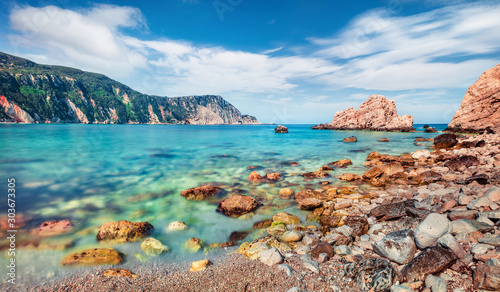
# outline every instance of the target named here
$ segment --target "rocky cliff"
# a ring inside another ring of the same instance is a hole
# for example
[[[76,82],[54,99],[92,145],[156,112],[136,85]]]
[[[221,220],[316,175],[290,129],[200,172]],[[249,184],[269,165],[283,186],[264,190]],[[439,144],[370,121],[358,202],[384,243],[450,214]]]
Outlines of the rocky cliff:
[[[483,131],[488,128],[492,129],[495,133],[500,133],[500,65],[488,70],[482,74],[479,78],[467,91],[463,99],[460,107],[449,124],[447,130],[457,132],[461,132],[478,133]]]
[[[383,131],[402,131],[404,132],[413,131],[413,117],[409,115],[398,116],[396,106],[394,100],[387,100],[383,95],[372,95],[356,110],[352,107],[336,113],[332,122],[326,124],[322,124],[312,127],[314,129],[347,130],[360,130]]]
[[[103,75],[83,71],[67,67],[40,65],[28,60],[5,54],[0,52],[0,121],[4,122],[47,123],[141,123],[158,124],[162,123],[177,124],[260,124],[255,117],[241,114],[239,110],[219,96],[208,95],[204,96],[170,97],[151,96],[139,93],[126,86]]]

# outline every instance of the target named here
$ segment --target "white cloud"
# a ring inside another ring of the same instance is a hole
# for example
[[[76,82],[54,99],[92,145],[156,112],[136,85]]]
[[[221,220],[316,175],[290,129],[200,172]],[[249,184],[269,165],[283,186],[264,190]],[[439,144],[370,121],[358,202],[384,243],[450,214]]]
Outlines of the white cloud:
[[[282,46],[280,47],[279,47],[272,49],[267,50],[261,53],[264,54],[270,54],[281,50],[285,47]]]

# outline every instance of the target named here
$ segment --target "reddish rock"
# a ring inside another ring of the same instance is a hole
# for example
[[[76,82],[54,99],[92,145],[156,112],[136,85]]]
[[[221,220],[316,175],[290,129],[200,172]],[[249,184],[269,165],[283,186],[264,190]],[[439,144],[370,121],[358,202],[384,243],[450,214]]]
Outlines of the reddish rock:
[[[380,177],[384,172],[380,167],[374,167],[372,168],[363,174],[362,178],[366,180],[372,180],[372,179]]]
[[[280,125],[279,125],[274,129],[275,133],[288,133],[288,131],[287,127]]]
[[[339,176],[339,178],[340,180],[348,182],[355,181],[361,179],[361,177],[359,175],[350,173],[345,173]]]
[[[457,205],[457,202],[454,200],[450,200],[440,205],[436,208],[436,212],[441,213],[441,214],[446,212],[448,211]]]
[[[324,215],[323,214],[320,218],[320,223],[322,226],[333,227],[337,227],[341,220],[341,218],[336,216]]]
[[[44,237],[55,236],[63,234],[68,232],[72,230],[72,226],[70,222],[67,220],[61,220],[59,221],[48,221],[41,224],[39,228],[33,229],[32,232],[34,235]]]
[[[357,142],[357,137],[353,136],[349,137],[347,137],[343,139],[343,142]]]
[[[449,168],[452,170],[457,171],[461,171],[471,166],[475,166],[479,165],[479,161],[475,156],[467,155],[463,155],[461,156],[455,157],[445,162],[444,166]]]
[[[229,241],[233,241],[233,242],[241,240],[247,237],[249,233],[249,232],[244,231],[242,232],[238,231],[234,231],[230,234],[229,239]]]
[[[454,221],[454,220],[465,219],[470,219],[472,220],[476,218],[476,214],[479,212],[476,210],[467,210],[463,211],[454,211],[449,213],[448,216],[449,220]]]
[[[217,207],[217,211],[222,213],[224,215],[232,217],[238,217],[242,215],[257,209],[258,205],[257,201],[253,198],[248,196],[240,195],[232,195],[232,196],[222,201]]]
[[[181,196],[182,196],[189,200],[196,200],[198,201],[217,195],[223,191],[219,188],[212,185],[204,185],[206,186],[202,186],[189,189],[181,192]]]
[[[473,277],[474,289],[478,290],[481,289],[495,291],[500,291],[500,267],[496,266],[490,266],[484,264],[479,266],[474,270]]]
[[[267,173],[264,177],[264,179],[271,181],[276,181],[281,179],[282,178],[280,174],[278,173]]]
[[[434,147],[439,149],[442,148],[450,148],[454,146],[458,143],[457,137],[456,135],[452,133],[447,133],[449,134],[443,134],[438,136],[434,138]]]
[[[264,220],[256,222],[253,225],[253,229],[258,229],[270,227],[273,222],[273,220],[271,219],[266,219],[268,220]]]
[[[332,171],[333,169],[333,168],[327,165],[325,165],[321,167],[317,170],[322,171]]]
[[[385,138],[382,138],[377,141],[379,142],[389,142],[389,139]]]
[[[316,191],[312,190],[305,190],[295,194],[294,198],[296,202],[297,202],[301,201],[307,198],[314,198],[323,201],[329,201],[332,199],[328,195],[321,192]]]
[[[254,171],[249,175],[249,176],[247,180],[251,182],[260,182],[264,179],[263,178],[258,172]]]
[[[81,252],[73,253],[65,257],[62,261],[62,265],[82,265],[86,266],[97,265],[116,265],[122,263],[124,255],[121,253],[111,248],[95,248],[93,249],[88,249]]]
[[[333,247],[329,244],[325,242],[320,242],[322,243],[318,243],[315,248],[312,249],[311,253],[312,257],[316,258],[322,253],[326,253],[328,256],[330,258],[334,256],[334,251]]]
[[[365,217],[359,216],[347,216],[345,220],[344,221],[344,225],[346,225],[352,228],[353,230],[352,236],[359,236],[363,235],[367,233],[370,227],[368,221]]]
[[[133,222],[122,220],[123,221],[105,223],[101,226],[99,231],[97,235],[97,240],[100,241],[128,242],[132,242],[137,241],[149,235],[149,234],[154,228],[150,223],[146,222]]]
[[[384,204],[376,207],[370,211],[370,216],[376,217],[379,221],[384,221],[392,219],[396,219],[407,215],[408,208],[413,208],[415,200],[406,200],[406,201],[395,203]]]
[[[313,171],[315,172],[304,173],[300,175],[306,178],[312,179],[317,178],[322,178],[331,177],[331,175],[325,172],[321,171]]]
[[[376,159],[380,159],[381,158],[381,154],[377,151],[373,151],[375,152],[371,152],[367,157],[366,160],[369,161]]]
[[[413,131],[413,117],[408,115],[400,116],[397,113],[395,102],[392,100],[387,100],[383,95],[372,95],[356,110],[351,107],[343,111],[336,113],[332,122],[315,128],[322,129],[345,130],[364,130],[387,131]]]
[[[440,246],[433,246],[424,250],[402,269],[401,273],[406,282],[423,281],[429,275],[438,273],[451,266],[458,257],[451,250],[444,248]]]
[[[351,160],[349,159],[343,159],[336,161],[327,164],[334,167],[344,168],[348,166],[353,164]]]
[[[469,132],[476,133],[484,131],[489,128],[496,132],[500,131],[500,65],[488,70],[482,74],[479,78],[467,91],[463,99],[460,107],[453,117],[452,121],[448,125],[447,130],[458,132]]]
[[[319,207],[323,204],[323,201],[319,200],[315,198],[304,198],[306,199],[299,200],[298,203],[298,208],[302,210],[312,210]]]
[[[122,269],[109,269],[105,271],[104,270],[103,276],[110,277],[122,277],[135,278],[139,278],[139,276],[133,273],[128,270]]]

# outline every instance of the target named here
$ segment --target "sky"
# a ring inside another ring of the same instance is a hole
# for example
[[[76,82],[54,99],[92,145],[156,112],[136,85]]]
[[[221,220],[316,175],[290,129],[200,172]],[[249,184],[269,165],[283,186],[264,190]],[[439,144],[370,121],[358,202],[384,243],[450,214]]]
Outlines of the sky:
[[[142,93],[164,96],[220,95],[244,113],[256,116],[261,122],[289,124],[294,123],[312,124],[330,122],[336,112],[352,106],[356,109],[372,94],[381,94],[396,101],[399,114],[411,114],[417,123],[449,123],[467,90],[484,71],[500,63],[500,1],[422,0],[368,0],[364,1],[324,0],[192,0],[92,1],[62,0],[15,1],[0,0],[0,51],[27,58],[41,64],[62,65],[104,74]]]

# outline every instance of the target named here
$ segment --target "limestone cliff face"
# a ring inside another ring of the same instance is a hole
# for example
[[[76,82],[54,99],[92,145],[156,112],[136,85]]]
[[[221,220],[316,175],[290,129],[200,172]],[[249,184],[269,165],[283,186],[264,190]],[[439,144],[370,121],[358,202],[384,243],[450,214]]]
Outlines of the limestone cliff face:
[[[42,65],[20,58],[6,54],[0,53],[0,121],[6,122],[45,123],[112,123],[185,124],[260,124],[255,117],[243,115],[235,107],[219,96],[205,95],[207,96],[169,97],[151,96],[139,93],[124,85],[105,76],[66,67]]]
[[[336,113],[332,122],[325,124],[321,124],[313,127],[313,129],[349,130],[360,130],[383,131],[413,131],[413,117],[409,115],[398,116],[396,106],[394,100],[387,100],[383,95],[372,95],[356,110],[351,107],[345,110]]]
[[[467,91],[463,99],[460,107],[449,124],[447,130],[458,132],[465,132],[476,133],[484,131],[488,127],[495,131],[496,133],[500,133],[500,64],[495,67],[488,70],[482,74],[479,78]]]

